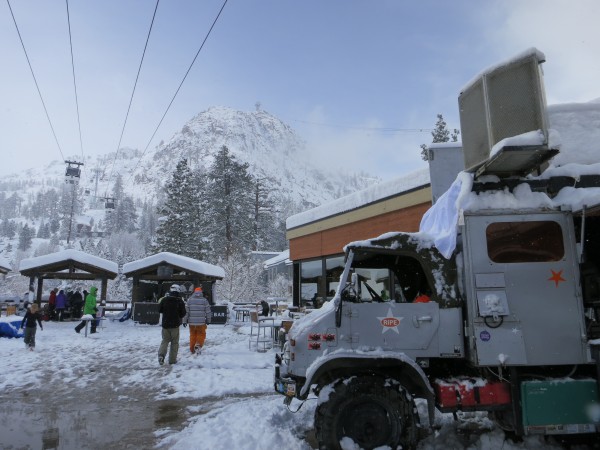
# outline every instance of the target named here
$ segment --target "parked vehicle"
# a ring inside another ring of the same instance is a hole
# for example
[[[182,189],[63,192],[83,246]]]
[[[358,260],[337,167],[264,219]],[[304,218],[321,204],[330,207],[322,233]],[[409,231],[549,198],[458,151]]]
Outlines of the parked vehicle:
[[[600,169],[590,167],[556,175],[543,169],[558,150],[549,146],[543,123],[540,132],[505,141],[468,167],[428,213],[424,221],[438,222],[447,217],[444,233],[389,233],[373,239],[350,243],[345,248],[345,266],[335,298],[292,325],[284,351],[276,356],[274,389],[285,396],[285,404],[313,393],[319,397],[315,415],[316,436],[321,448],[337,449],[345,436],[367,450],[382,446],[415,448],[426,424],[421,424],[414,400],[421,397],[427,401],[429,425],[433,424],[435,408],[444,412],[485,410],[500,427],[516,436],[535,434],[584,436],[596,443],[600,437],[600,202]],[[523,66],[537,74],[540,53],[535,52],[483,75],[492,79],[503,78],[504,87],[521,98],[526,91],[506,81],[523,79]],[[477,135],[470,127],[469,116],[481,124],[481,116],[465,106],[461,114],[464,150],[468,152],[466,135]],[[503,195],[515,198],[518,190],[536,193],[535,202],[525,195],[522,203],[497,201]],[[577,189],[576,202],[566,206],[564,196],[557,196],[565,187]],[[479,134],[486,138],[504,124],[490,123]],[[382,279],[391,292],[389,301],[380,297]],[[530,95],[544,107],[543,90]],[[493,96],[495,86],[484,87],[485,95]],[[475,81],[477,90],[488,81]]]

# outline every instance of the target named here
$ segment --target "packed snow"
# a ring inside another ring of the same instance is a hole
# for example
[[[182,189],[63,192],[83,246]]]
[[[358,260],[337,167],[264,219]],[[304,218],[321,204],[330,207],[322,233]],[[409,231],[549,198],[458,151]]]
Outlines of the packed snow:
[[[165,263],[187,270],[197,273],[222,279],[225,275],[224,269],[220,267],[201,261],[191,258],[169,252],[161,252],[139,260],[124,264],[123,269],[123,273],[128,275],[139,270],[159,264]]]
[[[41,448],[41,435],[47,426],[59,428],[55,432],[62,448],[75,448],[84,433],[88,448],[120,448],[125,445],[128,432],[150,439],[156,448],[191,449],[316,449],[312,422],[317,400],[311,397],[304,405],[294,399],[289,411],[283,404],[283,397],[272,391],[274,351],[260,352],[248,348],[250,325],[246,322],[209,326],[205,348],[200,356],[191,355],[188,348],[188,329],[181,328],[178,364],[159,366],[156,353],[162,336],[160,326],[134,324],[131,320],[123,322],[107,320],[95,335],[74,334],[74,322],[43,322],[44,330],[37,329],[35,352],[26,350],[22,338],[0,338],[0,396],[4,405],[12,405],[0,417],[0,447]],[[559,449],[561,445],[535,437],[527,437],[523,442],[515,443],[481,413],[459,413],[460,420],[454,421],[452,416],[437,412],[433,432],[419,444],[419,449]],[[99,391],[114,399],[104,410],[97,398],[88,418],[98,417],[98,422],[86,424],[86,414],[76,426],[59,419],[72,412],[67,405],[75,401],[83,407],[99,392],[95,389],[108,384],[108,391]],[[60,402],[54,406],[56,415],[35,420],[35,414],[19,415],[19,408],[32,401],[34,409],[46,409],[50,391],[58,391]],[[163,426],[161,405],[165,403],[181,406],[186,418],[177,425]],[[117,428],[107,429],[103,424],[118,414],[125,414]],[[128,417],[125,413],[135,404],[144,412],[138,417]],[[427,423],[426,404],[422,402],[418,405],[422,423]],[[359,448],[345,438],[343,444],[345,449]],[[19,316],[1,317],[4,322],[22,320]],[[143,429],[142,422],[147,416],[156,418]]]
[[[67,249],[58,252],[22,260],[19,267],[19,271],[27,270],[33,268],[42,267],[60,262],[71,260],[82,264],[98,268],[112,273],[116,275],[118,272],[118,265],[115,263],[87,253],[72,249]]]

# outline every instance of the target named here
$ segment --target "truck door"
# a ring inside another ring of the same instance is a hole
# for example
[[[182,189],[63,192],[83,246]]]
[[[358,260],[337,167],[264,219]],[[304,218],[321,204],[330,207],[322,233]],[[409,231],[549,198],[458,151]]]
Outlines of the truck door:
[[[572,223],[564,212],[501,215],[465,215],[465,266],[469,296],[468,307],[475,348],[475,363],[482,365],[497,365],[501,363],[512,365],[576,364],[586,362],[582,305],[578,285],[579,278]]]
[[[352,305],[353,313],[351,319],[351,328],[353,336],[352,347],[356,349],[364,348],[373,349],[379,348],[390,351],[402,351],[412,356],[427,357],[439,356],[437,341],[437,331],[439,327],[439,306],[434,302],[414,304],[410,303],[397,303],[388,301],[384,303],[369,302]]]
[[[350,311],[349,315],[352,337],[352,348],[369,350],[378,349],[403,352],[410,356],[421,357],[439,356],[439,349],[437,336],[440,320],[440,312],[438,304],[434,301],[423,303],[397,302],[392,299],[383,300],[379,294],[384,288],[389,273],[388,269],[377,269],[361,268],[356,270],[360,280],[359,301],[348,305]],[[405,301],[404,295],[395,296]]]

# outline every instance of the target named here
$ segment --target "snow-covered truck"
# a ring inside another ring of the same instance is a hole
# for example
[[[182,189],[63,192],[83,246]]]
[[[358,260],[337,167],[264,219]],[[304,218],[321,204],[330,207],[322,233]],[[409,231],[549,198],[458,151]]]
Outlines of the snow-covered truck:
[[[335,298],[293,324],[282,353],[276,355],[274,389],[285,396],[284,404],[318,395],[314,426],[320,448],[335,449],[347,437],[366,450],[382,446],[414,448],[427,425],[420,421],[414,399],[425,399],[430,427],[433,423],[436,408],[443,412],[484,411],[503,429],[517,437],[533,434],[572,435],[597,441],[600,436],[600,164],[548,166],[559,150],[547,125],[545,101],[539,65],[544,59],[542,52],[532,49],[483,73],[463,90],[459,97],[465,168],[425,215],[418,233],[391,232],[376,238],[348,244],[345,248],[345,266]],[[392,279],[390,299],[384,300],[372,285],[382,278]],[[438,177],[432,174],[432,187]]]

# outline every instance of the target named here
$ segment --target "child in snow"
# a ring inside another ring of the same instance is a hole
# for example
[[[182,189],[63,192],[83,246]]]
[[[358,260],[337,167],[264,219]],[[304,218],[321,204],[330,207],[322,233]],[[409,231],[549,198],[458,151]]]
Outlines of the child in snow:
[[[40,314],[39,313],[39,308],[37,304],[33,303],[27,311],[25,315],[21,324],[21,328],[25,330],[24,333],[24,342],[28,349],[32,351],[35,347],[36,322],[40,324],[40,329],[43,330],[43,327]]]

